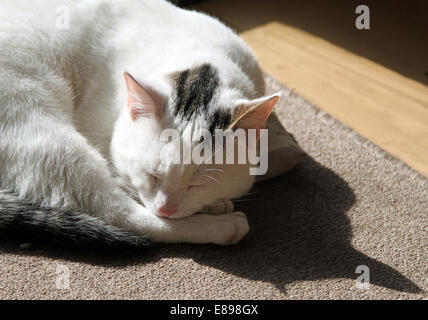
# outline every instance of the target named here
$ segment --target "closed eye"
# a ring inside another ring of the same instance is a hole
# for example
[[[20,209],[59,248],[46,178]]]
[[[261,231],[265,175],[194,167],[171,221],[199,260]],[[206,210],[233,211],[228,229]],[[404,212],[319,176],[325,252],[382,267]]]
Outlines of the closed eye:
[[[159,177],[154,174],[155,173],[151,173],[147,171],[146,172],[146,173],[149,177],[153,179],[154,183],[158,183],[157,182],[159,178]]]
[[[196,189],[204,187],[204,184],[193,184],[195,185],[190,185],[187,187],[187,191],[191,191]]]

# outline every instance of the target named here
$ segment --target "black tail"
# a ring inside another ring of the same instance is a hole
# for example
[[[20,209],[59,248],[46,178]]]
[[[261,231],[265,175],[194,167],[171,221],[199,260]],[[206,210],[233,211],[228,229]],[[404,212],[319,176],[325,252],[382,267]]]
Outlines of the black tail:
[[[12,193],[0,190],[0,234],[7,236],[23,236],[27,239],[32,239],[53,242],[62,246],[71,247],[83,247],[95,249],[120,250],[130,250],[134,251],[148,245],[149,241],[146,237],[137,235],[108,224],[104,221],[84,213],[73,210],[60,210],[52,208],[44,208],[20,201],[16,195]]]

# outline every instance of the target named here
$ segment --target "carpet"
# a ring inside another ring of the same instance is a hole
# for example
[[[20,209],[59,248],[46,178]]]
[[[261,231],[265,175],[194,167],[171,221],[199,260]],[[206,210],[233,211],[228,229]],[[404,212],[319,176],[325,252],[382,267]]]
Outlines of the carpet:
[[[1,241],[0,246],[0,298],[5,299],[419,299],[427,298],[428,224],[428,183],[426,179],[356,133],[269,77],[267,81],[269,91],[286,90],[276,109],[277,114],[285,128],[291,132],[307,154],[300,164],[286,174],[272,180],[258,184],[244,200],[237,202],[237,207],[248,214],[251,230],[241,243],[232,246],[198,245],[154,245],[149,251],[135,255],[105,255],[98,253],[63,249],[34,243],[30,246],[14,241]]]

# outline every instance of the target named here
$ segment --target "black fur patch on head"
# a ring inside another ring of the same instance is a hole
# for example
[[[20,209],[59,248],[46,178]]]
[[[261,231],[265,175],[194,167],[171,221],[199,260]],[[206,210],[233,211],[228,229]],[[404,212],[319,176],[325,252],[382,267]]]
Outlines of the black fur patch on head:
[[[214,135],[215,129],[227,129],[231,123],[232,121],[232,117],[231,113],[225,110],[216,109],[208,121],[209,127],[208,126],[210,133]]]
[[[175,103],[175,107],[173,112],[173,116],[179,116],[186,120],[190,120],[197,115],[207,114],[209,110],[209,104],[211,101],[219,84],[219,79],[217,71],[209,64],[200,65],[202,66],[176,73],[173,76],[175,90],[176,94]]]

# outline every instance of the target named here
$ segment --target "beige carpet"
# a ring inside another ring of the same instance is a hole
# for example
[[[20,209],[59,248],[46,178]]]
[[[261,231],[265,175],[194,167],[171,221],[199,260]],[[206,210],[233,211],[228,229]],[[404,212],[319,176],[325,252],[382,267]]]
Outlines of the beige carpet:
[[[251,231],[240,244],[228,247],[200,245],[156,245],[147,253],[132,257],[96,255],[92,253],[72,251],[34,244],[29,248],[20,248],[20,242],[0,242],[0,298],[7,299],[83,299],[310,299],[419,299],[427,297],[428,225],[428,181],[352,131],[286,89],[287,93],[278,106],[277,113],[286,128],[291,131],[308,154],[302,163],[285,175],[257,186],[247,201],[239,202],[242,210],[248,214]],[[370,285],[367,289],[357,285],[356,267],[362,265],[367,266],[370,274]],[[282,86],[268,78],[270,90],[278,90]],[[69,270],[69,289],[57,289],[68,285],[63,269]]]

